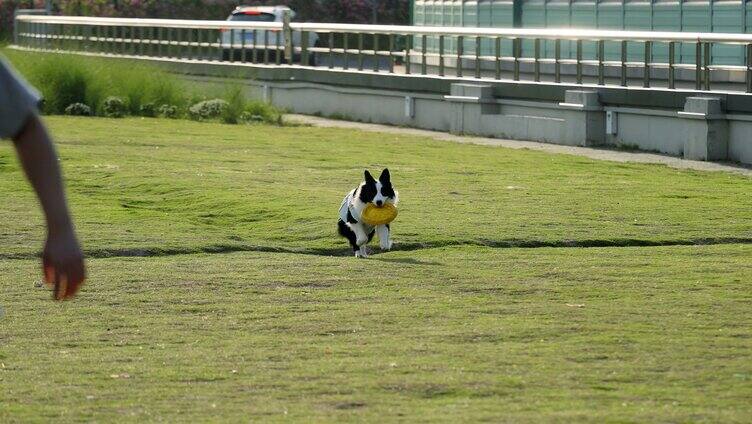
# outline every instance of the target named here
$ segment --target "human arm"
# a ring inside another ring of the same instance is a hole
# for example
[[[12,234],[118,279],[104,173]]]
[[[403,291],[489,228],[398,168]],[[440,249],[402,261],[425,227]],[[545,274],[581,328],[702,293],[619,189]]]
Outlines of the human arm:
[[[47,222],[47,235],[42,258],[45,281],[54,287],[54,297],[58,300],[69,299],[76,295],[85,278],[85,268],[83,255],[76,237],[65,196],[59,163],[51,139],[39,117],[33,112],[21,130],[13,139],[18,156],[25,172],[40,201]]]

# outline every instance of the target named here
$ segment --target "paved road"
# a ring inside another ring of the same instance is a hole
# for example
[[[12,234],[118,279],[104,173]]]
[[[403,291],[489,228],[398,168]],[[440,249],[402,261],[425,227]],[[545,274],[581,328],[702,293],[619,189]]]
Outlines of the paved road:
[[[627,152],[606,148],[601,148],[566,146],[528,141],[507,140],[481,137],[459,136],[441,132],[406,128],[375,124],[370,124],[329,119],[304,115],[289,114],[284,117],[289,122],[324,127],[347,128],[376,132],[422,136],[441,141],[502,147],[516,149],[527,149],[562,154],[567,154],[608,161],[655,164],[660,164],[679,169],[689,169],[703,171],[730,172],[752,177],[752,168],[729,163],[709,162],[688,160],[676,157],[652,153],[634,152]]]

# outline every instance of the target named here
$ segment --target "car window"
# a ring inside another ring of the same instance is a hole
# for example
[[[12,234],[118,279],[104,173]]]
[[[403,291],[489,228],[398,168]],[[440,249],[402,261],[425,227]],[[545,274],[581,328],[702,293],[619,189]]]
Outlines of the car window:
[[[251,14],[241,13],[234,14],[228,19],[231,21],[257,22],[275,22],[275,15],[267,13],[255,13]]]

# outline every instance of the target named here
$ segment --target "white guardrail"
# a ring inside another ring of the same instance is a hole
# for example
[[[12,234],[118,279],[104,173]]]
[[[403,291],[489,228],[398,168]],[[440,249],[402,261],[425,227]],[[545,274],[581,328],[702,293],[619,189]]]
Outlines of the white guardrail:
[[[452,70],[456,77],[500,80],[505,79],[562,82],[562,75],[570,76],[568,83],[626,86],[637,84],[644,87],[659,86],[675,90],[680,79],[693,81],[695,90],[711,90],[711,72],[732,72],[743,75],[738,88],[752,93],[752,34],[546,29],[445,27],[332,24],[325,23],[257,22],[156,19],[102,18],[63,16],[18,15],[15,22],[14,43],[21,48],[126,56],[167,58],[190,61],[218,61],[283,66],[310,66],[351,69],[363,71],[445,76]],[[744,49],[745,64],[732,66],[713,63],[713,51],[728,46]]]

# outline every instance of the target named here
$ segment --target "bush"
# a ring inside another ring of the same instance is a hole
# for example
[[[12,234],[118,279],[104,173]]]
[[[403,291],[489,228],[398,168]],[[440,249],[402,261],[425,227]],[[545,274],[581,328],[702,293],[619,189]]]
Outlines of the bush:
[[[173,105],[163,104],[158,109],[158,114],[159,116],[171,119],[178,119],[178,110],[177,106]]]
[[[226,92],[226,97],[227,106],[222,115],[222,121],[227,124],[238,124],[241,120],[241,115],[243,114],[246,104],[246,102],[240,87],[234,87]]]
[[[145,103],[141,105],[139,109],[139,113],[141,116],[148,117],[156,117],[157,115],[157,107],[155,103],[151,102],[147,103]]]
[[[126,115],[127,111],[127,107],[126,102],[121,97],[111,96],[106,98],[102,106],[103,116],[111,118],[120,118]]]
[[[282,113],[277,109],[271,105],[260,101],[247,102],[245,109],[245,116],[248,117],[247,122],[262,122],[277,125],[282,125]]]
[[[45,100],[42,109],[45,114],[63,114],[68,106],[75,103],[96,104],[98,100],[91,82],[92,77],[88,69],[83,63],[71,60],[64,56],[54,55],[41,55],[38,59],[30,55],[22,56],[22,60],[13,62],[29,81],[33,85],[41,92]]]
[[[91,105],[95,114],[103,113],[102,108],[104,99],[111,96],[121,97],[128,107],[125,114],[142,115],[142,106],[149,103],[156,105],[167,104],[182,107],[187,103],[188,93],[183,83],[179,78],[151,65],[117,60],[61,54],[28,53],[9,50],[3,51],[14,65],[42,94],[45,99],[43,111],[48,114],[63,114],[66,107],[74,103],[82,103]],[[149,106],[144,109],[148,112]]]
[[[3,50],[6,55],[31,84],[38,88],[46,100],[42,111],[47,114],[64,114],[69,106],[76,103],[90,106],[90,114],[117,117],[128,115],[155,116],[175,119],[187,116],[197,120],[220,120],[229,124],[262,122],[280,125],[282,112],[268,104],[257,101],[247,101],[240,86],[235,86],[223,92],[186,85],[180,78],[154,66],[116,59],[95,58],[64,54],[27,53],[11,50]],[[187,105],[193,105],[189,111]]]
[[[222,99],[214,99],[210,100],[206,100],[195,104],[189,108],[189,115],[191,119],[200,120],[215,119],[224,115],[229,107],[229,103]]]
[[[75,116],[91,116],[92,112],[91,108],[87,105],[82,103],[74,103],[66,107],[64,111],[66,115]]]
[[[245,112],[242,112],[239,118],[240,121],[246,123],[260,123],[265,121],[264,117],[260,115],[255,115],[248,111],[243,111]]]

